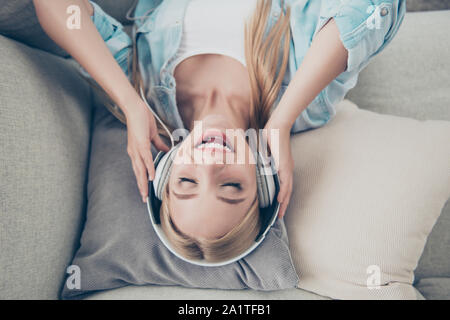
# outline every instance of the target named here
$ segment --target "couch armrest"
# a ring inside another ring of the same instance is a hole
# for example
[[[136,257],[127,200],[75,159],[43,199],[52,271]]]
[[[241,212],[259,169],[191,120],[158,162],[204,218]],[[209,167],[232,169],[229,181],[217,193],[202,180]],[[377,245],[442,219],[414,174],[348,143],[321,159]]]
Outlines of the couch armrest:
[[[91,118],[91,96],[89,87],[77,74],[66,60],[51,54],[31,48],[0,35],[0,148],[0,292],[0,299],[57,299],[66,268],[71,259],[78,241],[84,214],[86,194],[86,176],[89,149]]]

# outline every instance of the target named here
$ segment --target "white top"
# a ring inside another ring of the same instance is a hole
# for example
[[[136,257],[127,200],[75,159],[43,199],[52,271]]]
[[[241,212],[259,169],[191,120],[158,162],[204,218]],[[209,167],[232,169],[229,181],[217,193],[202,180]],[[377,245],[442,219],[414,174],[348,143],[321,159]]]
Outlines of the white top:
[[[245,21],[250,18],[256,7],[256,0],[191,0],[189,3],[185,13],[181,43],[179,48],[176,54],[173,69],[183,60],[194,55],[203,54],[220,54],[229,56],[237,60],[246,66],[245,60],[244,35]]]

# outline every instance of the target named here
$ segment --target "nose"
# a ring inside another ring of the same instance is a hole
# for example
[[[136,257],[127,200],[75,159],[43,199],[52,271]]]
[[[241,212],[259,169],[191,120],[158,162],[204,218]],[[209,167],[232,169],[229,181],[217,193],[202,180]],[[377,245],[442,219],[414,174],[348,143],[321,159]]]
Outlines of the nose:
[[[199,173],[203,178],[205,183],[204,186],[208,189],[207,192],[211,192],[214,188],[214,187],[217,183],[218,182],[217,177],[222,175],[222,172],[225,172],[226,169],[225,164],[217,164],[215,163],[211,164],[204,164],[196,167],[199,169]]]

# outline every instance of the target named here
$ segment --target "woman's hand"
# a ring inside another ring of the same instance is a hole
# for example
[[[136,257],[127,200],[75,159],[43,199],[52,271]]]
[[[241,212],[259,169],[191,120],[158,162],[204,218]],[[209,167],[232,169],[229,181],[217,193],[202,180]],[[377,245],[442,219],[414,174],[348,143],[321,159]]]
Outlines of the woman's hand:
[[[137,181],[138,186],[143,202],[146,202],[148,194],[148,181],[154,179],[155,172],[151,150],[151,141],[158,150],[167,152],[169,148],[162,140],[158,133],[155,118],[143,101],[139,99],[137,103],[130,108],[127,108],[125,113],[127,122],[127,131],[128,141],[127,152],[131,159],[133,168]]]
[[[290,130],[291,126],[278,121],[271,116],[264,129],[268,129],[266,137],[272,155],[275,160],[275,164],[280,181],[280,190],[277,197],[278,202],[280,202],[279,218],[283,217],[287,208],[291,196],[293,183],[293,176],[294,162],[292,157],[290,139]],[[277,141],[272,141],[271,130],[278,130],[279,133]]]

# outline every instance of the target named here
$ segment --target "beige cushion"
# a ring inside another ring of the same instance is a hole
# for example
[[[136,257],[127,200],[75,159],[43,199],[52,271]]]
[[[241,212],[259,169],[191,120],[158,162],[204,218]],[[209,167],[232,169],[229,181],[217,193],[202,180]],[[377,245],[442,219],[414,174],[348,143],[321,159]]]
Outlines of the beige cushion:
[[[322,128],[298,134],[292,137],[292,148],[295,165],[293,193],[285,218],[294,262],[300,277],[299,287],[323,296],[339,299],[417,299],[413,285],[414,273],[428,236],[450,194],[450,121],[421,121],[362,110],[348,100],[339,104],[337,116]],[[367,283],[377,286],[377,266],[380,271],[380,287],[369,289]]]

